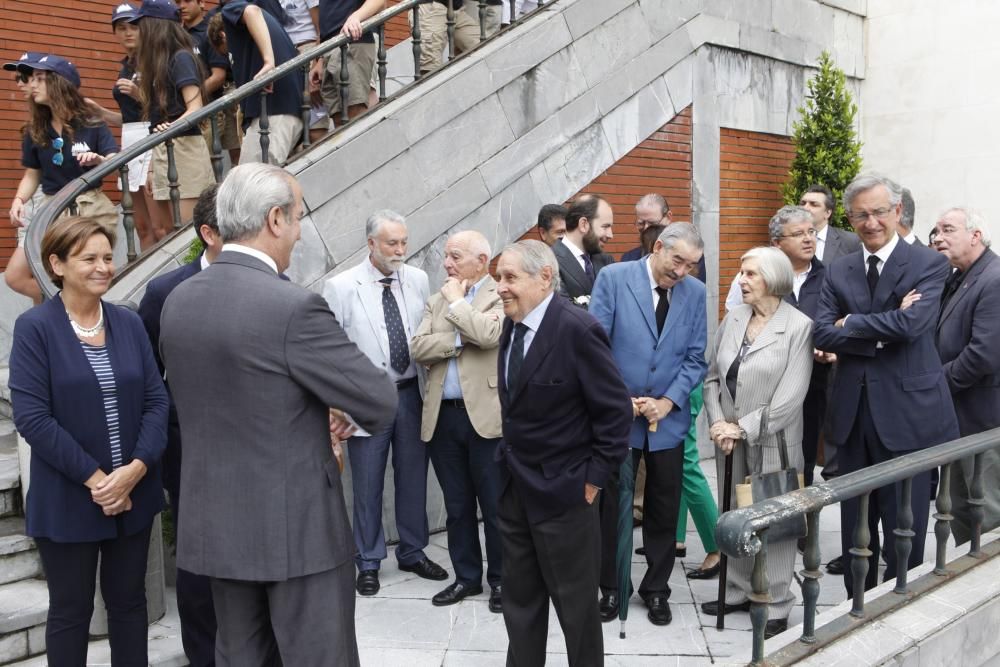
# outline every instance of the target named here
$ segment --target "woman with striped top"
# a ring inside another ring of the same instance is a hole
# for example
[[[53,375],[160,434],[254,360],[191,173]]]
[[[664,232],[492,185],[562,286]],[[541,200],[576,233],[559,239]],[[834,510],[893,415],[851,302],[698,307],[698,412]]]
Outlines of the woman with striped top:
[[[164,504],[158,462],[165,448],[168,399],[140,318],[130,310],[101,301],[111,284],[114,234],[94,218],[61,218],[45,232],[41,249],[47,274],[61,290],[55,297],[21,315],[16,322],[10,361],[10,383],[15,425],[32,449],[25,532],[35,539],[48,584],[50,602],[46,630],[48,661],[54,665],[85,665],[98,557],[101,564],[101,588],[107,609],[112,665],[147,665],[145,577],[151,525]]]

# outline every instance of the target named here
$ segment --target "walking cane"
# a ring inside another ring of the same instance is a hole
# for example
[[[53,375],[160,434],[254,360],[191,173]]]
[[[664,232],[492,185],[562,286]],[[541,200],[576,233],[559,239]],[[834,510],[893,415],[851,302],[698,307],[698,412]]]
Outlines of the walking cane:
[[[727,570],[728,560],[724,550],[720,555],[720,569],[717,610],[716,627],[719,631],[724,629],[725,602],[725,595],[727,579]],[[723,513],[728,512],[731,508],[731,499],[733,480],[733,472],[732,451],[725,457],[725,466],[722,503],[723,507]]]

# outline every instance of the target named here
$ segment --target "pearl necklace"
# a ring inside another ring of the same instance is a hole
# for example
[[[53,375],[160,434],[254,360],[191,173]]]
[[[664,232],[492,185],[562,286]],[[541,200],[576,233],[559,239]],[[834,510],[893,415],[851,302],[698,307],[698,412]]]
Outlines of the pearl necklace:
[[[103,308],[100,308],[99,318],[96,324],[92,327],[87,328],[83,327],[74,321],[68,310],[66,312],[74,332],[78,337],[85,338],[93,338],[100,334],[104,330]]]

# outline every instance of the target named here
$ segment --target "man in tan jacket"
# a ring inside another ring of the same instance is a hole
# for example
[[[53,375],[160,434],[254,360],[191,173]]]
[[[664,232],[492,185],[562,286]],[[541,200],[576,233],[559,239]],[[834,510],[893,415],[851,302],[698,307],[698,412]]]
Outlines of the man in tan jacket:
[[[493,457],[501,434],[499,398],[497,392],[497,354],[504,309],[494,280],[487,274],[491,253],[487,238],[475,231],[459,231],[446,242],[444,267],[449,277],[438,292],[430,297],[411,347],[414,359],[429,369],[422,419],[421,439],[430,445],[430,456],[445,498],[449,550],[456,576],[455,582],[432,598],[434,606],[450,605],[482,592],[483,557],[478,535],[477,498],[483,517],[488,565],[486,576],[491,589],[488,606],[493,613],[501,613],[501,544],[496,522],[496,506],[499,493],[498,467]]]

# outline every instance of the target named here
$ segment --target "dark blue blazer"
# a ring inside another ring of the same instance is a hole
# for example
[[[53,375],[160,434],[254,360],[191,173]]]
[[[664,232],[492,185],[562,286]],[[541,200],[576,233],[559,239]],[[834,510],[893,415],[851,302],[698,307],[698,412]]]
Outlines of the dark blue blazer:
[[[869,293],[862,250],[840,257],[828,268],[821,291],[814,331],[814,347],[838,354],[838,363],[829,404],[829,436],[832,443],[841,446],[846,445],[858,412],[862,386],[880,440],[888,450],[896,452],[921,449],[958,437],[958,427],[951,397],[934,340],[942,290],[951,269],[944,256],[925,247],[912,246],[900,239],[883,268],[874,296]],[[914,288],[923,297],[906,310],[899,309],[903,297]],[[836,321],[849,314],[845,327],[834,327]]]
[[[138,312],[148,335],[158,367],[162,376],[164,369],[159,352],[160,318],[165,300],[173,290],[186,279],[195,275],[201,270],[201,255],[195,260],[154,279],[148,283],[145,293],[139,305]],[[181,456],[180,428],[175,405],[171,397],[168,417],[167,436],[167,446],[162,460],[163,482],[168,491],[176,497],[179,492]]]
[[[504,321],[498,356],[498,371],[503,437],[496,450],[501,472],[501,492],[512,482],[523,499],[529,522],[538,523],[585,503],[585,482],[604,489],[613,471],[617,470],[629,452],[628,441],[633,418],[630,396],[612,355],[608,338],[600,324],[584,310],[573,306],[567,299],[555,294],[525,356],[512,402],[507,386],[505,362],[514,324],[509,318]]]
[[[10,386],[16,427],[31,447],[30,485],[27,500],[26,533],[33,537],[44,537],[60,542],[86,542],[117,538],[116,517],[106,517],[83,483],[99,468],[108,474],[113,470],[104,406],[98,381],[69,322],[60,295],[22,314],[16,321],[10,363]],[[165,448],[168,401],[146,333],[138,316],[125,308],[103,302],[106,341],[117,387],[120,437],[124,464],[139,458],[149,469],[130,494],[134,509],[121,514],[125,534],[133,534],[147,527],[164,506],[159,461]]]

